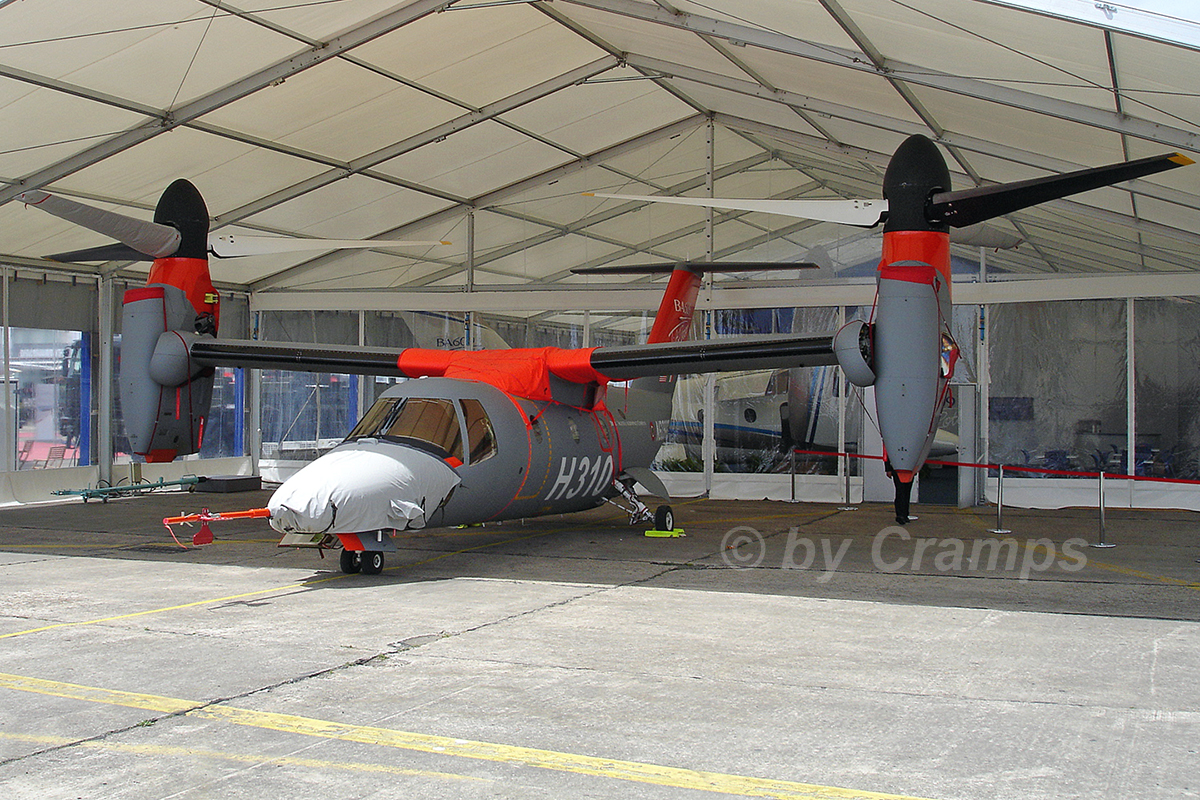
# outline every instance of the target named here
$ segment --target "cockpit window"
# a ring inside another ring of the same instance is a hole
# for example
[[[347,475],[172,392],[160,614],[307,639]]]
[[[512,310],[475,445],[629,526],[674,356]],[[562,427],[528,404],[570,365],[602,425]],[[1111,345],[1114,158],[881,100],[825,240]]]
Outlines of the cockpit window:
[[[376,401],[347,436],[347,440],[352,440],[364,437],[377,436],[382,424],[393,410],[397,402],[396,398],[383,398]]]
[[[494,432],[488,416],[482,405],[477,399],[460,400],[465,418],[471,464],[475,464],[494,455],[496,451],[496,441]]]
[[[412,398],[381,398],[367,413],[347,438],[351,440],[366,437],[375,437],[413,445],[432,452],[442,458],[455,458],[461,462],[463,456],[462,439],[458,416],[451,401],[440,399]]]

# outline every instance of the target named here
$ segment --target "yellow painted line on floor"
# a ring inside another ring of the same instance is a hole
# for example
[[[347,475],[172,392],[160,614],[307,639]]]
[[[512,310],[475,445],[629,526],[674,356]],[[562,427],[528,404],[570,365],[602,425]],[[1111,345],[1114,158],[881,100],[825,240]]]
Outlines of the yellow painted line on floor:
[[[145,546],[126,542],[115,542],[111,544],[92,543],[88,544],[14,544],[4,545],[1,552],[18,555],[28,550],[53,550],[86,549],[107,551],[134,546]],[[164,550],[179,550],[178,546],[162,545]]]
[[[242,599],[251,597],[307,588],[315,585],[353,577],[345,574],[337,574],[329,577],[307,580],[303,582],[269,588],[222,597],[206,599],[182,604],[101,618],[71,622],[56,623],[25,630],[0,634],[0,640],[60,629],[109,623]],[[554,533],[561,529],[555,529],[511,538],[501,541],[486,543],[442,554],[423,560],[390,567],[384,571],[393,571],[428,564],[438,560],[473,551],[507,544]]]
[[[366,773],[380,773],[399,776],[424,777],[446,780],[493,783],[493,779],[450,773],[397,767],[389,765],[359,762],[348,762],[262,754],[244,754],[196,748],[160,745],[119,743],[107,739],[81,741],[69,737],[42,735],[28,735],[0,732],[0,740],[19,742],[52,747],[78,746],[83,748],[143,756],[172,757],[192,760],[201,758],[227,761],[244,764],[285,766],[315,769],[324,772],[339,770]]]
[[[820,800],[919,800],[912,797],[787,781],[702,771],[517,746],[431,735],[218,705],[208,705],[186,700],[76,685],[16,675],[0,674],[0,688],[172,714],[219,720],[243,726],[333,740],[338,740],[405,750],[625,781],[739,796]]]
[[[1096,568],[1117,573],[1150,580],[1155,580],[1164,583],[1194,590],[1200,591],[1200,582],[1191,582],[1184,580],[1142,571],[1135,569],[1093,560],[1089,558],[1087,564]]]
[[[173,611],[202,606],[282,591],[304,588],[306,584],[299,583],[285,586],[259,590],[218,598],[213,598],[161,608],[147,610],[102,618],[81,621],[56,623],[35,628],[0,635],[0,640],[58,629],[92,625],[131,619]]]

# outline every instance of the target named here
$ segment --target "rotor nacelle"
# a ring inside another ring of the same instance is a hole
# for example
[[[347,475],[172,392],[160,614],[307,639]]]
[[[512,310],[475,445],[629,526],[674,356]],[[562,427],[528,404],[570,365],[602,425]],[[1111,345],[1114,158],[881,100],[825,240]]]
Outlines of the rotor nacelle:
[[[171,461],[177,457],[198,452],[202,443],[204,425],[211,402],[214,372],[211,368],[191,367],[185,350],[174,346],[181,332],[192,333],[198,314],[182,288],[165,284],[152,284],[145,287],[127,290],[124,299],[119,385],[125,428],[132,452],[142,456],[149,462]]]
[[[852,384],[865,388],[873,385],[876,379],[872,336],[873,332],[872,325],[861,320],[854,320],[843,326],[834,336],[833,347],[838,364]]]

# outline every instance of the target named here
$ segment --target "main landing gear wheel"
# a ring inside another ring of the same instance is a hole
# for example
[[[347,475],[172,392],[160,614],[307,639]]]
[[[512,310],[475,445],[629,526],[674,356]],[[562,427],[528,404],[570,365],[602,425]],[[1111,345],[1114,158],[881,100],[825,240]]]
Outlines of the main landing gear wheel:
[[[377,551],[361,553],[361,570],[362,574],[376,575],[382,572],[384,564],[384,553]]]
[[[351,574],[359,573],[362,568],[362,553],[342,549],[340,556],[340,566],[342,573]]]
[[[654,519],[655,523],[655,530],[662,531],[674,531],[674,518],[672,508],[668,505],[661,505],[656,508]]]

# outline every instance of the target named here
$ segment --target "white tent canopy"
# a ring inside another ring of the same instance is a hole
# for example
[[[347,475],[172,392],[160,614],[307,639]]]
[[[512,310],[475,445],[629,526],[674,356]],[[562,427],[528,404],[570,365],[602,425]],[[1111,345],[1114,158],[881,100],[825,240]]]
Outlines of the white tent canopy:
[[[877,198],[889,154],[909,133],[925,133],[943,147],[957,189],[1176,151],[1200,158],[1200,101],[1192,84],[1200,69],[1200,25],[1169,11],[1191,4],[940,0],[413,0],[141,0],[100,4],[67,0],[0,0],[0,262],[24,269],[57,270],[43,255],[106,243],[102,238],[12,202],[20,192],[37,187],[147,218],[162,189],[178,176],[191,179],[206,197],[216,232],[322,237],[451,240],[453,245],[415,249],[294,254],[214,262],[214,279],[285,307],[408,308],[421,292],[460,298],[464,289],[546,289],[544,308],[617,307],[578,299],[616,279],[573,276],[571,267],[691,258],[803,260],[818,248],[832,263],[832,275],[878,257],[876,233],[755,213],[716,212],[709,243],[705,210],[583,197],[587,191],[791,198]],[[1112,274],[1181,294],[1195,294],[1200,238],[1200,167],[1174,171],[1016,213],[989,224],[1024,244],[987,255],[990,270],[1012,278]],[[116,262],[85,267],[105,275],[144,275],[145,265]],[[718,278],[717,286],[779,286],[765,276]],[[452,309],[464,301],[425,298],[422,306]],[[975,258],[976,247],[959,243],[956,254]]]

